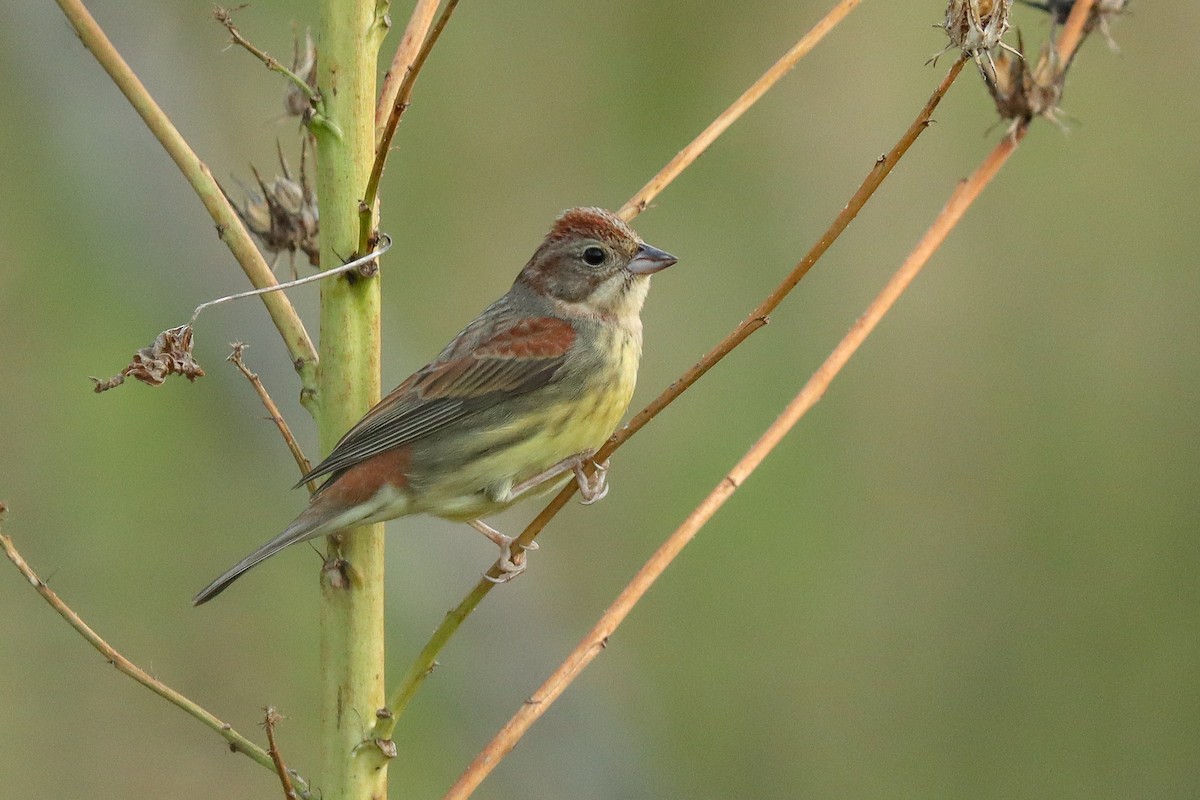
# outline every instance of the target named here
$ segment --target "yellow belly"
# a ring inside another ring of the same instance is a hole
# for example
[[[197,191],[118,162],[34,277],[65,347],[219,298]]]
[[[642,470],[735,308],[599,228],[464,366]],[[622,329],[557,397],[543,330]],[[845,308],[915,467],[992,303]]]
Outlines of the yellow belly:
[[[527,481],[571,456],[598,449],[616,429],[632,398],[640,352],[640,338],[626,332],[612,333],[617,357],[608,362],[608,368],[595,371],[575,396],[565,397],[546,408],[529,412],[505,425],[478,432],[481,449],[494,443],[495,449],[461,466],[453,477],[432,490],[422,501],[423,510],[445,518],[467,520],[495,513],[511,505],[516,500],[504,500],[512,488]],[[518,499],[541,495],[562,485],[570,478],[570,474],[553,478],[522,494]]]

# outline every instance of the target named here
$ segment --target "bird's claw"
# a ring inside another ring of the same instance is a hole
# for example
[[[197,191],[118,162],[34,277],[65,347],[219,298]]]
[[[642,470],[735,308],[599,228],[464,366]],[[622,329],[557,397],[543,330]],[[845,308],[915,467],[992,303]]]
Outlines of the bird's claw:
[[[595,467],[594,475],[588,476],[583,468],[584,460],[574,466],[574,471],[581,496],[581,504],[590,505],[604,498],[609,490],[607,475],[610,462],[606,459],[603,463],[592,462]]]
[[[494,543],[500,549],[500,557],[497,563],[500,572],[499,576],[494,577],[488,573],[484,573],[485,578],[494,583],[505,583],[525,571],[527,567],[525,552],[539,549],[538,543],[532,541],[527,544],[518,543],[514,538],[503,534],[479,519],[469,521],[470,525]],[[518,552],[514,553],[515,548]]]
[[[507,583],[525,571],[528,565],[525,552],[539,549],[538,542],[531,542],[526,545],[520,544],[512,537],[502,536],[503,542],[497,542],[500,550],[500,556],[497,563],[501,575],[495,577],[485,572],[482,577],[493,583],[498,584]],[[514,549],[519,552],[514,553]]]

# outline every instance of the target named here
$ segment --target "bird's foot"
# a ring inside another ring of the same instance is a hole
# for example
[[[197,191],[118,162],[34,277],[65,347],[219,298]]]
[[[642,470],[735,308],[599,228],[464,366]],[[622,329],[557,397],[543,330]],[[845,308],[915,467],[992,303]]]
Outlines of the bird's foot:
[[[473,520],[469,524],[495,544],[501,550],[498,564],[501,574],[496,578],[484,572],[484,578],[494,583],[506,583],[525,571],[527,567],[526,551],[531,551],[539,549],[538,542],[531,542],[526,545],[516,543],[514,538],[503,534],[480,520]]]
[[[582,499],[581,504],[590,505],[604,498],[609,490],[607,475],[609,468],[609,463],[607,459],[602,463],[592,462],[596,471],[589,477],[583,468],[591,456],[581,458],[574,466],[573,469]]]

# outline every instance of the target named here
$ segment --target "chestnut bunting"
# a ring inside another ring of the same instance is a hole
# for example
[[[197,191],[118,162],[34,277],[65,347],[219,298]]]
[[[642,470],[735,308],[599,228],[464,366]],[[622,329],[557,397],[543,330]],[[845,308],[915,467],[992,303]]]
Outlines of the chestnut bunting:
[[[300,482],[330,476],[312,497],[307,508],[280,534],[229,569],[193,598],[196,605],[210,600],[250,568],[291,544],[354,527],[420,512],[469,523],[501,548],[501,566],[507,579],[524,569],[524,559],[513,560],[510,539],[479,520],[523,498],[546,493],[577,479],[585,503],[600,499],[607,492],[606,465],[600,465],[590,479],[582,469],[615,429],[631,401],[642,347],[640,313],[651,275],[675,263],[676,258],[643,242],[619,217],[598,208],[574,208],[561,215],[508,291],[458,334],[433,361],[410,376],[366,414]]]

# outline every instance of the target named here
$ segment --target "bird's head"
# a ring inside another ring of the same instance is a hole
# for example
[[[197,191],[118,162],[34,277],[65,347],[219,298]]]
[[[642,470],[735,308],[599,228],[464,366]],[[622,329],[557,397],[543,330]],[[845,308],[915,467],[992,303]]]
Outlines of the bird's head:
[[[676,263],[675,257],[646,243],[619,217],[601,208],[572,208],[561,215],[516,280],[553,301],[565,314],[621,320],[638,317],[648,287],[650,275]]]

